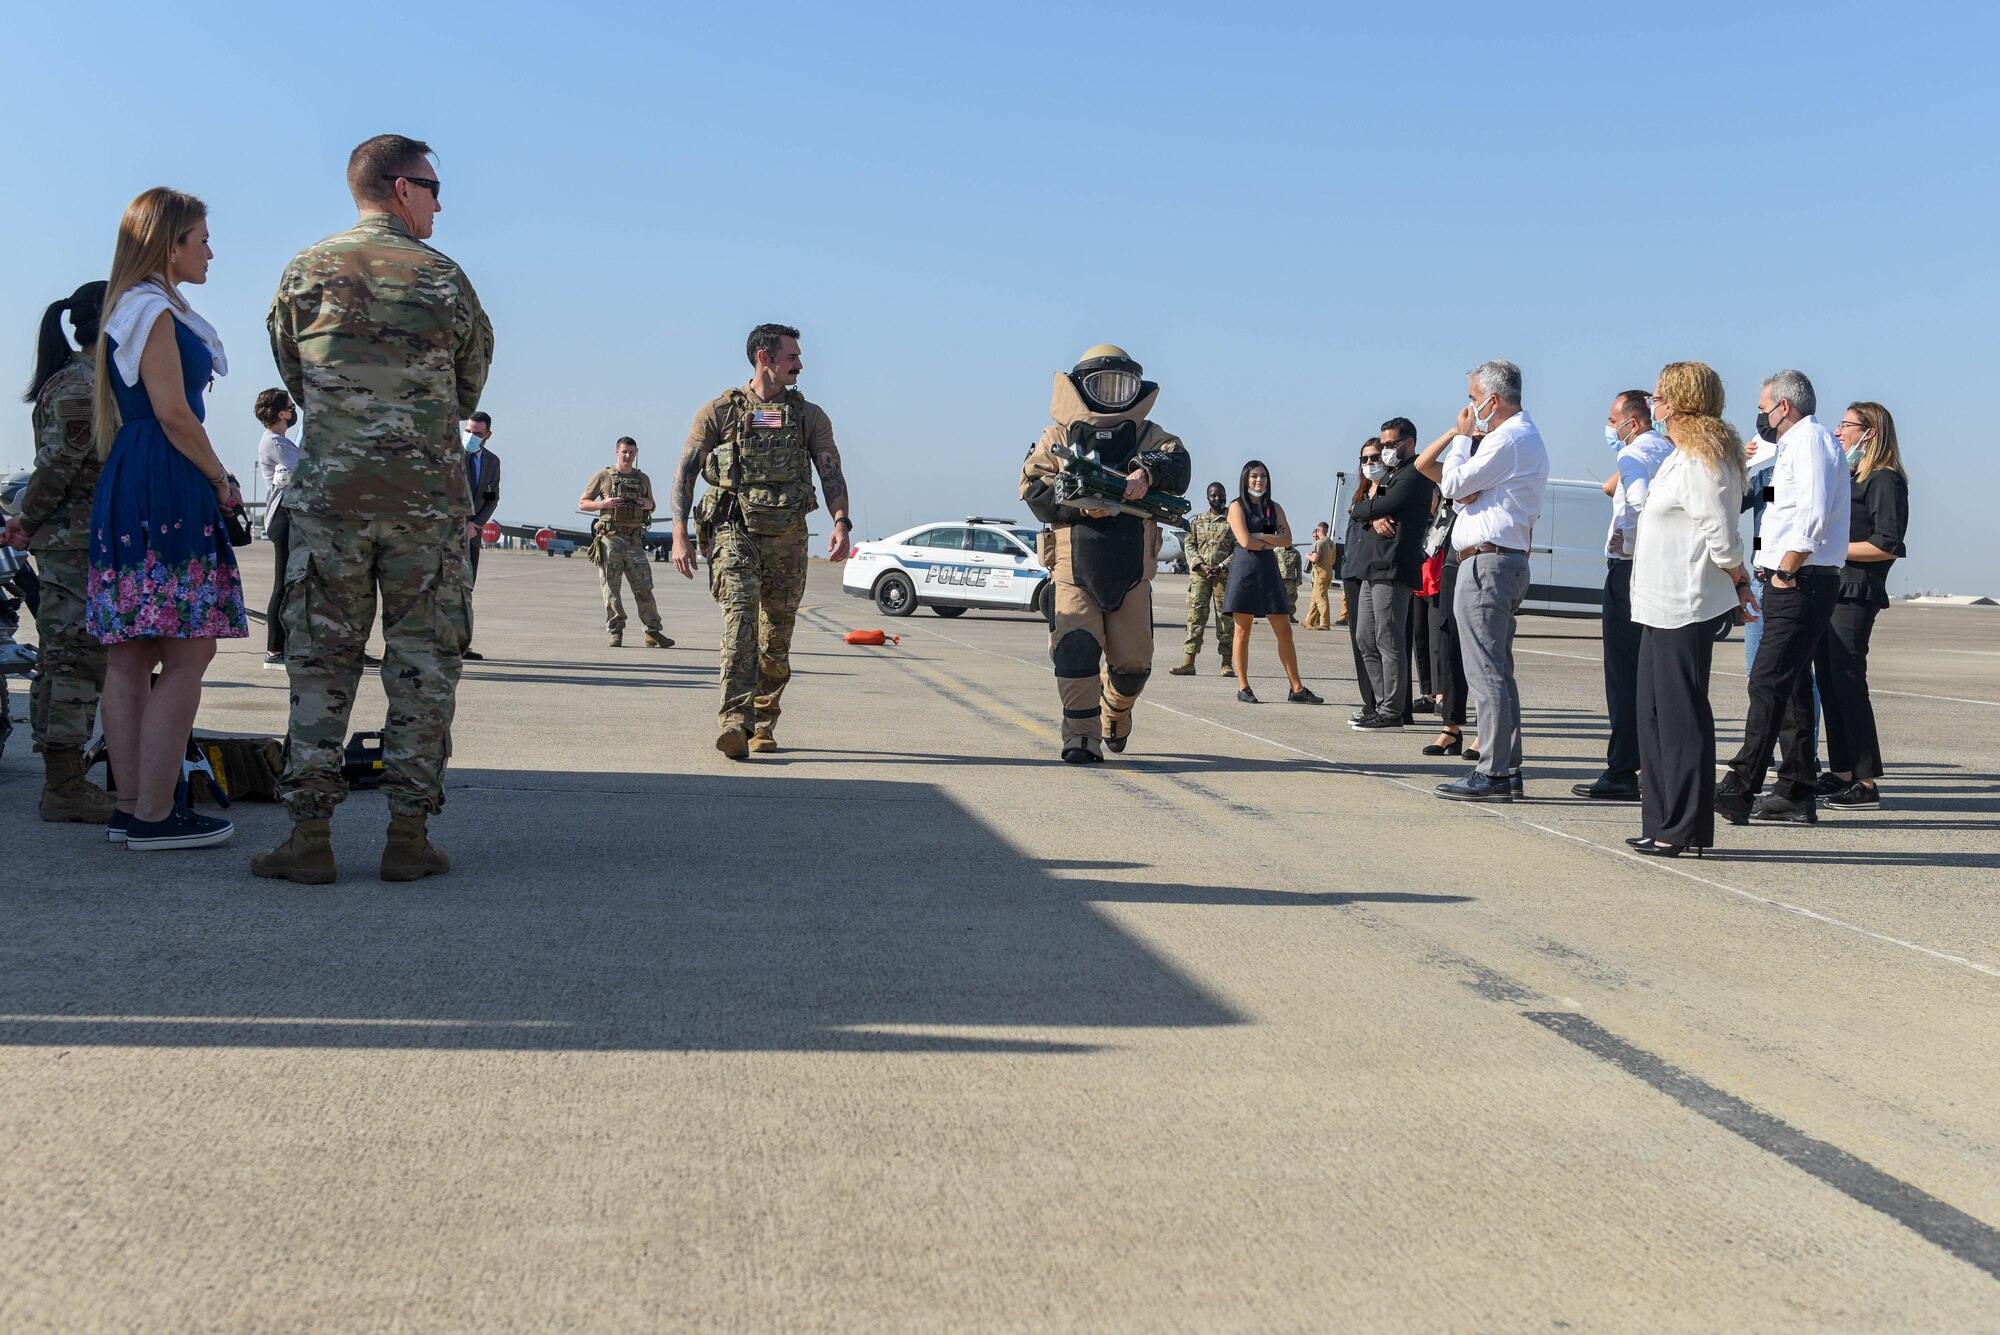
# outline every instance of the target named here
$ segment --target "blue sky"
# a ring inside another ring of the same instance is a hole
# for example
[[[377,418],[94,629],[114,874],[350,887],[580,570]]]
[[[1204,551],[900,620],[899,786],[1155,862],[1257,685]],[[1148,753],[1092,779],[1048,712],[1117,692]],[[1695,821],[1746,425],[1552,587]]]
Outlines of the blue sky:
[[[833,415],[863,535],[972,512],[1018,516],[1016,465],[1047,417],[1049,376],[1094,342],[1125,344],[1164,387],[1154,416],[1189,443],[1199,483],[1261,456],[1294,518],[1325,515],[1361,436],[1398,413],[1433,435],[1463,401],[1463,370],[1495,355],[1519,362],[1560,476],[1603,476],[1602,418],[1610,396],[1682,357],[1710,361],[1729,383],[1732,420],[1748,425],[1760,376],[1790,364],[1813,376],[1829,423],[1850,399],[1878,398],[1895,412],[1913,476],[1912,553],[1891,584],[2000,593],[1986,490],[1993,434],[1995,114],[1988,89],[2000,21],[1987,5],[1041,5],[470,5],[91,7],[42,6],[13,15],[0,69],[1,162],[16,202],[0,219],[0,360],[25,384],[41,307],[107,269],[118,213],[140,188],[171,183],[209,201],[217,262],[194,303],[221,329],[233,366],[210,400],[211,431],[227,459],[247,473],[258,433],[248,405],[274,378],[261,321],[279,272],[297,248],[352,221],[341,173],[354,142],[390,129],[438,147],[446,206],[433,242],[467,266],[496,325],[498,352],[486,400],[507,467],[506,520],[561,521],[618,434],[633,434],[662,489],[696,406],[745,376],[742,336],[762,319],[804,329],[805,391]],[[0,466],[31,454],[23,406],[0,422]]]

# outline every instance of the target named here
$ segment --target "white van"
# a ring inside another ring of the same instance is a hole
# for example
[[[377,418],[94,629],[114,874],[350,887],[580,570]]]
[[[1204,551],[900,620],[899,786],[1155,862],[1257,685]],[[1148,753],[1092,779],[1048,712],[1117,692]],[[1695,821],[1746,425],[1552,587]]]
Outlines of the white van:
[[[1611,501],[1598,481],[1550,480],[1548,502],[1532,533],[1530,587],[1521,610],[1559,616],[1600,618],[1608,562],[1604,550],[1611,514]],[[1726,621],[1719,639],[1727,639],[1732,626]]]

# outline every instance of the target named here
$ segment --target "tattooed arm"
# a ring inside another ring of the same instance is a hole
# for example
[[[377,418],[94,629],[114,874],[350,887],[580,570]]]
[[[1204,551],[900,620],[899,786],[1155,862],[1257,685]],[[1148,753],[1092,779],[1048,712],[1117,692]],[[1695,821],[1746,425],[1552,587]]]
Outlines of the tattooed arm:
[[[849,551],[852,525],[849,517],[849,499],[838,449],[834,439],[830,421],[822,411],[807,434],[806,443],[820,480],[826,506],[835,522],[828,543],[828,561],[838,562],[845,559]]]
[[[705,459],[721,438],[714,405],[707,405],[697,413],[677,464],[671,492],[672,542],[672,560],[675,567],[685,578],[693,579],[695,551],[691,536],[691,514],[695,484]]]

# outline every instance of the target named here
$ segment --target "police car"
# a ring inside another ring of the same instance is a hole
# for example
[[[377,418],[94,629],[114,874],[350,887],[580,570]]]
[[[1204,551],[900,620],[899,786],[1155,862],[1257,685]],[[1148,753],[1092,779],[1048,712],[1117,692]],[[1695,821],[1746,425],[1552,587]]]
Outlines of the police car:
[[[858,544],[844,564],[843,589],[850,595],[870,599],[885,616],[908,616],[919,606],[928,606],[939,616],[956,616],[971,608],[989,608],[1042,614],[1050,577],[1036,555],[1038,531],[1005,519],[971,516],[961,522],[921,525],[886,539]]]

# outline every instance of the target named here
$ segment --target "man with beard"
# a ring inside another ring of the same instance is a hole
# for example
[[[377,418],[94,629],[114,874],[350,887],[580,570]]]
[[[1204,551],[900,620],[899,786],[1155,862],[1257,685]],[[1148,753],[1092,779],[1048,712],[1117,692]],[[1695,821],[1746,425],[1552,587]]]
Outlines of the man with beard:
[[[1195,661],[1202,647],[1205,626],[1213,609],[1217,645],[1222,661],[1222,675],[1232,675],[1230,622],[1221,610],[1227,579],[1229,558],[1236,546],[1227,518],[1227,491],[1220,482],[1211,482],[1206,491],[1207,511],[1189,516],[1189,531],[1183,543],[1189,574],[1187,625],[1183,662],[1169,670],[1171,675],[1195,675]]]
[[[1051,655],[1062,708],[1061,757],[1072,765],[1101,762],[1105,746],[1122,753],[1129,737],[1132,711],[1150,673],[1152,650],[1152,584],[1160,540],[1156,520],[1109,509],[1070,507],[1057,502],[1054,481],[1071,455],[1091,456],[1126,479],[1125,500],[1138,500],[1152,490],[1184,495],[1192,467],[1180,440],[1147,419],[1159,386],[1142,379],[1142,367],[1121,348],[1103,344],[1087,350],[1070,373],[1055,373],[1050,424],[1023,465],[1020,496],[1053,533]]]

